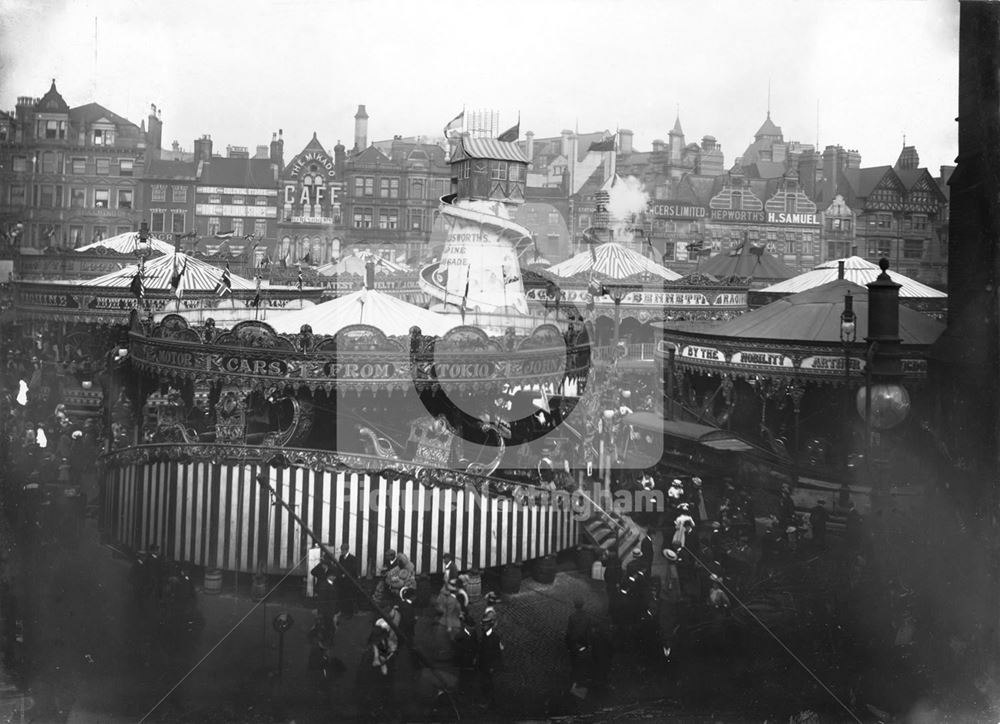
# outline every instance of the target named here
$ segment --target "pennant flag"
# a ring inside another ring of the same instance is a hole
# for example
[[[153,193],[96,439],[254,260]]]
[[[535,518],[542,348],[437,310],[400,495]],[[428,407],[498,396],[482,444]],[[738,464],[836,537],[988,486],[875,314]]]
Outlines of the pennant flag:
[[[145,293],[145,288],[142,276],[141,266],[137,271],[130,284],[130,288],[134,296],[139,300],[144,299]]]
[[[519,137],[519,119],[518,123],[514,126],[500,134],[497,138],[498,141],[509,142],[516,142]]]
[[[222,297],[228,294],[232,294],[231,270],[227,261],[226,267],[218,284],[216,290],[218,296]]]
[[[221,239],[226,239],[231,238],[235,236],[235,232],[232,230],[224,232],[217,232],[214,234],[214,238]]]
[[[464,109],[444,127],[443,134],[446,138],[449,136],[449,132],[462,126],[464,118]]]
[[[182,265],[178,259],[179,254],[175,254],[173,265],[173,273],[170,280],[171,288],[173,289],[175,297],[179,300],[182,298],[183,294],[182,278],[186,270],[187,260],[185,256]]]
[[[588,148],[588,152],[610,152],[615,150],[615,137],[613,134],[612,136],[605,138],[600,141],[592,142]]]

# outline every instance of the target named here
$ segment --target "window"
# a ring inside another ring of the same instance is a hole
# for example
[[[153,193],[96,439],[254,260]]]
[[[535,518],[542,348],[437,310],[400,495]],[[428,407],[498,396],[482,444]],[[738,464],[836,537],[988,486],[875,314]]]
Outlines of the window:
[[[245,197],[240,195],[233,195],[231,203],[234,205],[245,205]],[[174,188],[176,194],[177,187]]]
[[[133,176],[134,164],[134,159],[119,159],[119,175],[129,177]]]
[[[95,146],[110,146],[114,144],[114,131],[110,129],[95,129],[93,133],[93,142]]]
[[[41,154],[41,169],[43,173],[57,173],[57,161],[56,154],[52,152],[45,152]]]
[[[27,156],[14,156],[12,160],[13,172],[26,172],[28,164],[27,163]]]
[[[255,237],[262,238],[266,237],[267,233],[267,224],[266,220],[262,219],[257,219],[254,223],[254,233]]]
[[[166,202],[166,185],[158,184],[152,185],[151,194],[151,200],[155,202]]]
[[[355,177],[355,196],[374,196],[374,177]]]
[[[95,189],[95,201],[94,208],[109,208],[110,202],[110,191],[107,189]]]
[[[5,123],[0,123],[0,142],[5,142],[11,140],[11,136],[10,129],[9,125]]]
[[[369,229],[372,225],[372,207],[355,207],[353,214],[353,220],[354,228],[359,229]]]
[[[221,195],[217,194],[211,194],[209,197],[209,204],[221,204],[222,202]]]
[[[108,233],[108,227],[100,225],[94,226],[94,232],[93,241],[100,241],[107,237]]]
[[[380,196],[384,198],[398,198],[399,194],[399,178],[380,178]]]
[[[150,232],[159,233],[164,231],[165,217],[165,211],[152,211],[150,219]]]
[[[557,212],[549,212],[548,217],[548,222],[550,225],[559,224],[561,219],[561,215]]]
[[[171,229],[172,233],[179,234],[184,233],[185,229],[185,212],[178,212],[176,211],[172,213],[172,218]]]
[[[208,220],[208,225],[207,232],[210,236],[214,235],[218,233],[220,228],[220,221],[219,217],[210,217]]]
[[[172,202],[177,203],[187,203],[187,192],[188,190],[186,186],[175,186],[172,187]]]
[[[74,225],[69,227],[69,243],[72,248],[75,248],[83,244],[83,226],[78,226]]]
[[[504,161],[491,162],[491,180],[507,180],[507,171],[508,164]]]
[[[26,202],[26,190],[24,185],[12,185],[10,188],[10,201],[11,205],[24,205]]]
[[[663,254],[661,258],[668,261],[672,261],[675,260],[675,242],[664,242],[664,250]]]
[[[522,167],[512,162],[509,166],[509,181],[518,181],[523,180],[522,171]]]
[[[118,208],[123,209],[133,209],[133,191],[130,189],[118,189]]]
[[[379,228],[385,230],[394,230],[398,228],[398,209],[379,209]]]
[[[924,249],[924,240],[905,240],[903,250],[903,258],[908,259],[920,259],[923,257]]]
[[[110,159],[106,158],[97,158],[96,161],[96,173],[100,175],[110,175]]]
[[[883,229],[890,229],[892,226],[892,216],[889,214],[877,214],[877,224],[878,228]]]
[[[266,206],[267,204],[267,199],[268,198],[260,196],[262,197],[257,197],[255,200],[255,205],[258,206]]]
[[[922,215],[914,215],[912,218],[912,229],[915,231],[926,231],[928,224],[928,220],[926,216]]]
[[[424,219],[423,209],[408,209],[409,223],[409,228],[412,230],[419,231],[423,229],[423,217]]]
[[[51,208],[55,206],[55,199],[54,186],[47,184],[43,184],[39,187],[41,192],[40,199],[40,206],[44,208]]]
[[[409,198],[414,199],[423,199],[425,190],[424,179],[410,179]]]
[[[44,139],[64,139],[66,136],[66,121],[48,120],[44,122]]]
[[[244,232],[244,218],[233,218],[231,228],[236,236],[243,236]],[[177,215],[175,213],[175,220]]]
[[[86,158],[73,158],[71,166],[73,174],[81,175],[86,174]]]
[[[71,198],[71,208],[86,208],[86,188],[71,188],[70,194]]]

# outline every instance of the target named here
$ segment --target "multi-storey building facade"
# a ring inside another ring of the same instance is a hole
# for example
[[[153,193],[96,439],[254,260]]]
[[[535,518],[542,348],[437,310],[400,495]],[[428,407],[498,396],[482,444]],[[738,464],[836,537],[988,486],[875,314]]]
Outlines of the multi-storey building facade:
[[[162,124],[155,110],[150,114],[148,131],[96,103],[70,108],[57,89],[54,81],[42,98],[19,97],[14,114],[0,114],[0,224],[17,229],[20,247],[58,247],[71,248],[113,235],[137,229],[142,218],[140,184],[147,160],[147,148],[159,149]]]
[[[152,234],[158,238],[168,241],[174,241],[176,237],[185,235],[194,229],[195,217],[195,204],[198,166],[192,161],[154,159],[147,164],[144,176],[141,180],[142,196],[144,200],[143,214]]]
[[[213,156],[210,135],[195,141],[195,162],[197,166],[197,183],[195,189],[194,229],[199,237],[206,238],[205,251],[213,252],[219,245],[210,239],[231,233],[230,252],[239,255],[247,245],[243,238],[251,236],[260,243],[260,249],[269,242],[273,247],[277,234],[278,202],[278,174],[281,167],[280,146],[275,140],[271,145],[271,159],[250,158],[246,149],[230,148],[228,157]]]
[[[355,146],[358,150],[345,158],[343,166],[343,247],[372,252],[382,257],[416,262],[424,258],[429,251],[432,225],[440,197],[452,192],[452,174],[444,149],[433,143],[408,142],[398,137],[391,142],[367,146],[367,115],[361,105],[356,121]]]
[[[343,172],[345,152],[344,146],[338,142],[332,155],[326,151],[315,133],[309,143],[285,167],[279,177],[280,192],[278,197],[277,248],[272,258],[289,262],[303,261],[318,265],[326,263],[340,255],[343,231],[342,202],[343,183],[340,176]]]

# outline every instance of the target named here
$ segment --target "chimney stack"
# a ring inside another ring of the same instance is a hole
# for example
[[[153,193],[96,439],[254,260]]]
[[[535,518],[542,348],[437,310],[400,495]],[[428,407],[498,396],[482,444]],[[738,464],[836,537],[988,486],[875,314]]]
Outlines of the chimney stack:
[[[270,143],[269,154],[270,161],[277,166],[280,170],[284,168],[283,159],[283,129],[279,129],[277,134],[272,133],[272,139]]]
[[[202,138],[194,140],[194,162],[196,163],[203,161],[209,162],[212,157],[212,141],[210,135],[205,134]]]
[[[633,138],[634,136],[633,131],[626,129],[619,129],[620,149],[620,153],[624,155],[630,155],[633,151]]]
[[[533,131],[527,131],[525,135],[526,139],[526,155],[529,161],[529,165],[533,163],[534,149],[534,137],[535,135]]]
[[[560,152],[562,156],[566,157],[568,161],[571,160],[571,145],[570,141],[573,134],[571,130],[564,130],[561,133],[561,147]]]
[[[364,104],[360,104],[355,116],[355,129],[354,150],[361,151],[367,148],[368,115]]]
[[[148,118],[148,129],[146,133],[146,138],[147,146],[153,159],[159,159],[161,156],[162,132],[162,121],[160,120],[159,113],[155,104],[151,104],[151,109]]]

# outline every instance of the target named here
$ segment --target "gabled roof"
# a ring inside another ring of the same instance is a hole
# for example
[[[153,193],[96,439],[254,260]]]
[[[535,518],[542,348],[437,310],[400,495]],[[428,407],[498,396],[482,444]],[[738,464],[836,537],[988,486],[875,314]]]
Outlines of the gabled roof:
[[[507,142],[489,138],[475,138],[466,135],[461,138],[460,146],[463,157],[477,159],[489,159],[529,163],[526,155],[516,142]]]
[[[782,131],[771,119],[770,114],[768,111],[766,119],[755,135],[755,140],[764,136],[782,136]]]
[[[381,151],[378,147],[371,145],[351,157],[351,162],[358,164],[374,163],[389,160],[388,155]]]
[[[853,206],[854,200],[867,198],[888,173],[894,173],[889,165],[857,169],[847,169],[842,172],[842,186],[845,181],[849,190],[848,194],[841,193],[847,199],[849,204]]]
[[[326,150],[323,146],[319,141],[315,130],[311,139],[303,149],[302,152],[310,150],[316,150],[321,151],[325,154],[329,155]]]
[[[210,186],[221,186],[255,188],[274,188],[276,183],[275,169],[269,160],[263,159],[229,158],[213,157],[210,162],[204,164],[203,170],[200,178],[200,183]]]
[[[104,118],[118,126],[126,125],[138,128],[136,125],[127,119],[111,111],[97,103],[89,103],[84,105],[70,109],[69,113],[72,121],[76,123],[80,123],[87,125]]]

